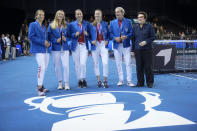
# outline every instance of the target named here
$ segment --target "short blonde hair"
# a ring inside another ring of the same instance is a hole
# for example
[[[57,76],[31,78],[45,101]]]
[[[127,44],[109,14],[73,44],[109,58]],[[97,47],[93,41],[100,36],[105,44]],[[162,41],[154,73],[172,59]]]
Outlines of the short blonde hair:
[[[121,7],[117,7],[116,6],[115,11],[119,9],[123,14],[124,15],[125,14],[125,10]]]

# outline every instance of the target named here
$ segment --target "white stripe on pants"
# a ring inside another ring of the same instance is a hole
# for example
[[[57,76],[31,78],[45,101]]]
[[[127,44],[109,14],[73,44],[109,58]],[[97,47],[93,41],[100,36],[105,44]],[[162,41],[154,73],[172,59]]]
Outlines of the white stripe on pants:
[[[37,77],[38,81],[37,79],[38,83],[38,86],[42,86],[43,84],[43,82],[46,70],[48,66],[49,60],[49,53],[36,53],[36,55],[35,55],[38,66],[38,72]]]
[[[72,51],[73,61],[74,59],[75,68],[77,76],[77,78],[78,80],[85,79],[86,75],[86,65],[88,54],[88,50],[86,49],[86,45],[85,43],[81,44],[78,43],[76,48],[75,51]]]
[[[61,66],[61,63],[63,67],[64,81],[66,83],[70,82],[69,81],[69,51],[67,50],[65,51],[52,51],[53,61],[55,69],[56,74],[58,79],[58,81],[62,81],[62,77]]]
[[[127,78],[127,82],[131,82],[131,76],[132,72],[131,65],[131,56],[130,47],[124,48],[123,49],[123,44],[119,44],[118,49],[114,49],[114,53],[116,64],[117,69],[119,77],[119,81],[123,81],[124,80],[123,76],[122,61],[122,56],[124,56],[125,63],[126,67]]]
[[[101,56],[103,67],[103,75],[104,77],[108,77],[108,49],[105,48],[105,41],[102,41],[100,44],[97,40],[96,46],[96,50],[93,50],[92,52],[92,56],[94,64],[94,71],[96,76],[100,76],[99,65],[99,56]]]

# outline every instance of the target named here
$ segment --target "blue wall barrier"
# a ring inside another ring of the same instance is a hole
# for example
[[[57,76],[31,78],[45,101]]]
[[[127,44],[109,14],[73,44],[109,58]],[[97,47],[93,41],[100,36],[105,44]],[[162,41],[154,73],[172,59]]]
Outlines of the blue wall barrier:
[[[186,48],[186,43],[189,43],[189,48],[191,48],[191,43],[192,43],[194,48],[197,48],[197,40],[155,40],[154,42],[157,44],[163,44],[161,45],[165,44],[176,45],[176,48]]]

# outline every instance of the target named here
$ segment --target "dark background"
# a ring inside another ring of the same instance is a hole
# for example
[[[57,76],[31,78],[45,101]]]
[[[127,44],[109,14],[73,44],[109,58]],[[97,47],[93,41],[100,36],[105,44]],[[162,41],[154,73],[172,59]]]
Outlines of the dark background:
[[[1,0],[0,7],[1,24],[0,25],[0,33],[15,33],[17,36],[21,26],[25,19],[29,19],[33,20],[35,11],[38,9],[42,9],[45,10],[45,18],[50,17],[54,18],[54,14],[57,10],[62,9],[66,12],[66,15],[74,17],[74,10],[78,8],[82,10],[86,18],[90,18],[91,14],[93,17],[94,10],[98,8],[102,9],[104,15],[114,15],[114,11],[115,7],[120,6],[124,8],[126,12],[126,16],[132,18],[136,17],[136,13],[139,11],[145,11],[149,14],[149,18],[157,17],[170,20],[181,24],[185,24],[196,28],[197,22],[196,18],[197,0]]]

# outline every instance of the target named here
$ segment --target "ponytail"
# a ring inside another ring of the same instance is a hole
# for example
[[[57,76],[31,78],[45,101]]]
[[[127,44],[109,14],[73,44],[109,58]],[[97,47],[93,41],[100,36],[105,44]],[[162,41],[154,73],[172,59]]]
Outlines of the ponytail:
[[[94,20],[92,25],[94,26],[98,25],[97,24],[96,20]]]

